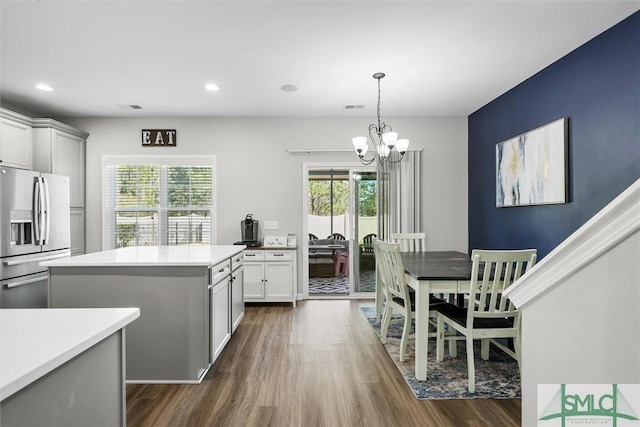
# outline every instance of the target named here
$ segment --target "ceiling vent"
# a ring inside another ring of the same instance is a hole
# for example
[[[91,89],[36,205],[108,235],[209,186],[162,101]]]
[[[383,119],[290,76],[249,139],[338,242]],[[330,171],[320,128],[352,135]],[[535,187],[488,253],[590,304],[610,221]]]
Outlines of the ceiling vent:
[[[117,107],[121,109],[128,110],[140,110],[144,108],[139,105],[135,104],[116,104]]]
[[[345,105],[344,108],[346,110],[352,110],[363,109],[364,107],[364,105],[360,104],[347,104],[349,105]]]

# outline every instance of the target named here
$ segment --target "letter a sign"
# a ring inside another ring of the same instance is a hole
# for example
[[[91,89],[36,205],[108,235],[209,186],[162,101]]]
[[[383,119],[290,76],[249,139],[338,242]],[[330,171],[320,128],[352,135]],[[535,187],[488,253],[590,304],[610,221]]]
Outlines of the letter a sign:
[[[175,147],[177,144],[177,135],[175,129],[160,129],[156,130],[142,129],[142,147],[162,147],[166,146]]]

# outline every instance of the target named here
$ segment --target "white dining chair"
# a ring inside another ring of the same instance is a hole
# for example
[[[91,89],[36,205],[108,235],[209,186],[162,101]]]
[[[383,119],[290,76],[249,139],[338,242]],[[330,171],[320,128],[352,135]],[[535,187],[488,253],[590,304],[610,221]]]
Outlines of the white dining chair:
[[[391,233],[391,240],[396,243],[399,243],[402,252],[422,252],[426,251],[426,234],[423,232],[419,233]]]
[[[399,244],[392,243],[375,240],[374,245],[374,251],[377,267],[379,271],[385,301],[381,329],[381,340],[383,344],[387,341],[388,330],[393,312],[404,316],[402,335],[400,345],[399,358],[402,363],[405,359],[408,339],[412,322],[415,317],[415,300],[409,290],[408,282],[401,257]],[[435,318],[437,313],[432,309],[439,304],[443,304],[446,302],[430,295],[429,316]],[[435,331],[428,335],[436,337]]]
[[[473,344],[474,340],[481,340],[481,356],[484,361],[489,359],[490,343],[517,360],[520,369],[521,359],[520,313],[506,297],[502,296],[502,292],[534,265],[537,257],[537,251],[533,249],[500,251],[492,250],[473,250],[472,255],[472,266],[470,282],[470,289],[476,291],[470,293],[467,308],[448,303],[438,305],[433,308],[437,313],[437,334],[436,357],[439,362],[444,359],[444,340],[452,329],[465,336],[468,370],[468,392],[475,393],[475,365]],[[512,349],[497,339],[513,339],[514,345]]]

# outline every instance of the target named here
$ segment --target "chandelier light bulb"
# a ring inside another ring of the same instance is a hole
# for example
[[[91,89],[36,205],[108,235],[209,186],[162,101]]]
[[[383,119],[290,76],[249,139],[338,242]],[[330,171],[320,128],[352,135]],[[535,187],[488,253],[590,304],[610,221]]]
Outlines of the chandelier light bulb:
[[[391,150],[387,145],[381,144],[377,146],[377,148],[378,156],[383,159],[386,159],[389,155],[391,151]]]
[[[360,136],[352,138],[352,140],[353,146],[356,151],[357,152],[364,149],[367,145],[367,141],[366,137]]]
[[[382,139],[385,144],[386,145],[390,148],[391,148],[395,145],[398,138],[398,133],[396,132],[386,132],[382,134]]]
[[[407,139],[398,139],[395,144],[397,151],[403,154],[407,151],[410,141]]]

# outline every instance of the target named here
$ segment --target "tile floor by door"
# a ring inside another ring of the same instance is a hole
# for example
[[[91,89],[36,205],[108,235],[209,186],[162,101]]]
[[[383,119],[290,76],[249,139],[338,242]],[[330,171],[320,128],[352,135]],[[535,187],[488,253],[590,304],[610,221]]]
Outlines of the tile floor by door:
[[[309,278],[309,295],[349,295],[349,277],[329,277],[327,278]],[[361,272],[359,287],[356,291],[360,292],[375,292],[375,271],[369,270]]]

